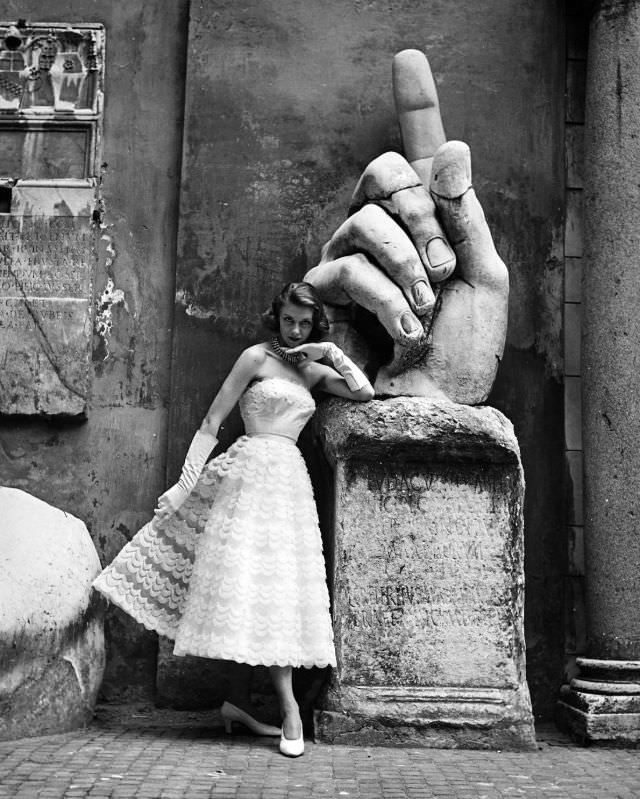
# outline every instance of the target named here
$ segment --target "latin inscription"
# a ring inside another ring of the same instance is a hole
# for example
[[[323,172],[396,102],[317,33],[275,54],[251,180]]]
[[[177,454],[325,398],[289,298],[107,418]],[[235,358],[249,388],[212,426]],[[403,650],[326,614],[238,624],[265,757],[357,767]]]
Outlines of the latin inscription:
[[[29,216],[7,215],[0,218],[0,395],[0,413],[80,413],[85,407],[91,339],[91,290],[94,239],[88,218],[69,216]]]
[[[495,669],[506,664],[511,639],[496,632],[511,629],[514,617],[513,592],[514,567],[510,549],[510,480],[502,468],[477,464],[471,468],[400,464],[361,463],[350,476],[341,500],[340,543],[334,577],[337,630],[348,682],[370,684],[432,684],[440,679],[449,685],[455,676],[463,683],[469,679],[492,684]]]
[[[72,309],[55,309],[48,300],[33,298],[26,301],[21,299],[11,298],[3,298],[0,307],[0,328],[17,329],[27,332],[34,332],[38,327],[38,322],[57,322],[61,324],[73,322],[75,315]]]
[[[90,257],[93,243],[93,235],[86,220],[64,217],[10,217],[0,220],[0,294],[4,297],[73,297],[86,298],[90,275],[87,263]]]

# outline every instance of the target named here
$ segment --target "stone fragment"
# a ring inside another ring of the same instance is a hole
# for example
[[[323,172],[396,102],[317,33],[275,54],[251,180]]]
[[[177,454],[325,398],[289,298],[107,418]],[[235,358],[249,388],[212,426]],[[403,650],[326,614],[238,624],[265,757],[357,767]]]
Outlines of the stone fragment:
[[[472,405],[483,403],[489,396],[504,350],[507,327],[509,283],[507,268],[497,252],[483,210],[472,186],[470,150],[464,142],[445,140],[435,84],[426,56],[418,50],[404,50],[394,57],[394,92],[407,162],[396,153],[384,153],[369,164],[357,185],[351,202],[350,215],[323,248],[320,263],[308,271],[304,279],[314,285],[325,303],[340,305],[356,304],[375,316],[394,343],[391,359],[378,334],[367,334],[375,357],[367,360],[377,396],[422,396],[433,400],[444,399]],[[374,377],[373,361],[383,362]]]
[[[499,411],[411,397],[357,404],[334,399],[321,404],[315,426],[333,473],[333,523],[328,554],[338,663],[315,717],[316,736],[322,740],[365,743],[400,742],[431,746],[528,749],[534,745],[533,721],[525,672],[522,515],[524,486],[518,446],[511,424]]]
[[[91,593],[91,583],[101,568],[98,556],[87,529],[82,521],[20,490],[0,486],[0,547],[2,571],[0,586],[0,740],[59,732],[85,725],[91,719],[104,668],[105,654],[101,607],[96,595]]]

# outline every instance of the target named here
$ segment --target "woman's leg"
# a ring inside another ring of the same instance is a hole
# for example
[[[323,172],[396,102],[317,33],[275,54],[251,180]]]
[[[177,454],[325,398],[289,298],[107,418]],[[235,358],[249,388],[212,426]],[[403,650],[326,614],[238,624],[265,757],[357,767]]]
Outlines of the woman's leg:
[[[251,680],[253,667],[247,664],[228,661],[227,682],[227,700],[222,704],[221,712],[227,732],[231,732],[233,722],[242,724],[255,734],[266,736],[281,736],[281,728],[260,722],[255,717],[251,699]]]
[[[292,666],[270,666],[269,670],[279,702],[283,721],[283,729],[285,738],[292,740],[299,738],[302,733],[302,724],[298,705],[293,694],[292,679]]]

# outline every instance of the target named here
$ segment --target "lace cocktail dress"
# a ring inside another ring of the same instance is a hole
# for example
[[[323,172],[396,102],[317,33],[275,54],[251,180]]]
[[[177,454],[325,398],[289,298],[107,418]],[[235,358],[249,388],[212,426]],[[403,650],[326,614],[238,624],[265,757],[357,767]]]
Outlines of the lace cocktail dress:
[[[188,499],[177,512],[161,523],[154,519],[141,529],[94,582],[94,587],[146,627],[175,640],[174,653],[266,665],[319,666],[336,665],[321,538],[310,479],[295,440],[315,409],[314,401],[305,386],[282,378],[265,378],[248,386],[239,403],[246,432],[225,452],[208,463]]]

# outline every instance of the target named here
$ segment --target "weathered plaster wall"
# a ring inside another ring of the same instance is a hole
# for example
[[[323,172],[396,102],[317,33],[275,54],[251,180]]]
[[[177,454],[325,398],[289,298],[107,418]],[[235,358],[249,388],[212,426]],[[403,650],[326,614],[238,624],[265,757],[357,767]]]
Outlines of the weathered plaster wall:
[[[0,483],[23,489],[81,518],[87,525],[105,564],[148,517],[164,484],[166,433],[178,189],[181,154],[187,12],[187,0],[171,3],[109,2],[27,0],[3,3],[3,20],[25,18],[34,21],[103,23],[106,28],[106,67],[102,186],[104,214],[99,236],[98,267],[95,282],[98,309],[91,378],[91,394],[86,421],[47,422],[15,417],[0,418]],[[156,638],[118,612],[109,614],[107,633],[110,654],[103,691],[111,697],[152,693],[155,685]]]
[[[300,277],[318,258],[319,248],[344,215],[350,193],[361,170],[372,157],[400,146],[390,90],[390,57],[401,48],[416,47],[428,52],[438,84],[446,132],[471,144],[475,168],[474,183],[511,274],[510,330],[504,364],[491,402],[513,420],[520,441],[528,487],[525,513],[529,674],[536,711],[549,713],[562,675],[561,579],[563,574],[561,324],[562,282],[564,42],[562,8],[552,0],[527,4],[496,0],[453,4],[440,2],[329,0],[321,4],[281,0],[250,0],[242,4],[196,0],[192,1],[176,302],[175,363],[169,458],[170,473],[176,474],[193,431],[238,351],[261,334],[257,316],[283,281]],[[234,419],[221,436],[225,445],[239,430]]]

